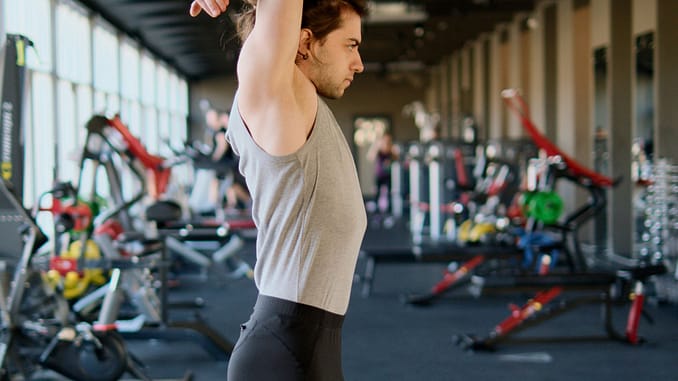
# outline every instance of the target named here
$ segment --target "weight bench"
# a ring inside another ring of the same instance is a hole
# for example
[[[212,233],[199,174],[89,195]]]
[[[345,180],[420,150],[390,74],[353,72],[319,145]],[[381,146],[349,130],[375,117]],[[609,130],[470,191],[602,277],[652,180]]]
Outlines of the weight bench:
[[[366,260],[361,280],[362,287],[361,291],[362,297],[368,297],[372,291],[377,265],[384,263],[439,263],[462,262],[457,270],[451,273],[453,278],[447,278],[446,290],[450,288],[452,283],[456,283],[467,277],[473,269],[488,260],[500,259],[501,260],[522,258],[523,250],[513,246],[461,246],[455,243],[445,242],[447,243],[428,243],[417,245],[412,244],[406,245],[385,245],[363,246],[359,255]]]
[[[608,339],[635,344],[642,342],[638,335],[639,318],[643,312],[643,283],[651,276],[666,273],[666,268],[662,265],[650,265],[650,266],[631,268],[605,272],[592,272],[573,274],[559,274],[531,275],[514,277],[506,276],[496,276],[488,277],[472,276],[472,293],[479,295],[487,293],[510,293],[530,291],[537,293],[522,306],[510,305],[510,315],[494,327],[487,336],[480,338],[473,335],[454,335],[455,342],[463,348],[469,350],[494,350],[498,344],[510,341],[519,342],[542,342],[595,340]],[[599,336],[573,336],[530,338],[514,338],[515,334],[579,307],[590,304],[603,304],[603,323],[605,335]],[[612,307],[615,297],[624,299],[625,295],[631,297],[632,301],[627,320],[626,330],[623,335],[614,328],[612,316]],[[561,297],[569,294],[569,298]]]

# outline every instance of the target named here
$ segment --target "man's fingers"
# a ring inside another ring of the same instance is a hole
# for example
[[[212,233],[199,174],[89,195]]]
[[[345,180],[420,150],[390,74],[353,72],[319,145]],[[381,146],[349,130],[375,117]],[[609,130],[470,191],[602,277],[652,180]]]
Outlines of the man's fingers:
[[[189,12],[190,16],[195,17],[201,13],[202,8],[198,2],[197,0],[196,0],[191,3],[190,10]]]
[[[229,4],[230,0],[216,0],[217,4],[219,7],[221,12],[225,12]]]
[[[196,16],[203,10],[209,15],[214,18],[218,17],[221,13],[225,11],[230,1],[231,0],[194,0],[191,4],[190,11],[190,15],[194,17]]]

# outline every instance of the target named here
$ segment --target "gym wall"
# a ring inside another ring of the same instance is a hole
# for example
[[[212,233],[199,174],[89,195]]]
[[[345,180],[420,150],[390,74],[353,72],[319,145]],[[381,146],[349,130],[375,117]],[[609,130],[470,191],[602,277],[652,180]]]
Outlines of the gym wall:
[[[359,116],[388,116],[391,120],[394,139],[398,141],[417,140],[419,132],[411,117],[403,113],[403,107],[411,102],[424,99],[424,91],[426,83],[425,72],[378,73],[374,72],[366,72],[357,76],[355,80],[342,99],[328,101],[349,143],[355,151],[355,146],[353,142],[353,123],[355,118]],[[190,108],[190,138],[199,139],[203,136],[204,122],[199,105],[200,99],[207,99],[212,104],[220,108],[230,110],[237,83],[233,77],[219,77],[203,81],[191,83]],[[359,168],[363,193],[369,195],[374,193],[372,174],[370,167],[371,163],[366,163],[365,158],[355,157]]]
[[[427,106],[433,111],[441,111],[448,115],[451,137],[459,136],[459,120],[470,112],[477,118],[480,138],[513,138],[522,134],[516,121],[508,117],[498,94],[505,87],[519,87],[528,101],[535,124],[565,152],[592,168],[601,158],[594,156],[594,143],[602,126],[606,144],[605,166],[596,169],[615,177],[620,176],[625,180],[611,192],[607,234],[615,251],[625,254],[632,253],[632,216],[634,189],[631,165],[631,145],[648,127],[640,124],[654,124],[650,139],[655,143],[655,153],[662,157],[675,158],[675,150],[664,148],[678,136],[678,110],[669,104],[675,99],[678,55],[671,45],[678,33],[674,20],[678,15],[678,3],[673,0],[544,0],[536,2],[533,12],[520,15],[461,47],[431,71],[448,70],[450,75],[432,74],[431,78],[443,78],[447,83],[431,80],[431,88],[427,89]],[[654,65],[649,78],[647,72],[640,76],[636,64],[637,38],[654,33]],[[600,70],[594,72],[594,52],[601,48],[607,49],[606,80],[600,81]],[[585,196],[572,189],[561,189],[567,204],[575,205]],[[441,99],[447,87],[452,96]],[[473,73],[463,69],[468,66],[474,68]]]

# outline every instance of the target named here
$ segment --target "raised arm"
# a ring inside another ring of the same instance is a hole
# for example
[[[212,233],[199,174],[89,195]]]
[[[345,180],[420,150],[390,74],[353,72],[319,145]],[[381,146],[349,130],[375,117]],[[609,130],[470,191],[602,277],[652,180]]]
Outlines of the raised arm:
[[[245,86],[247,91],[252,87],[271,92],[282,86],[289,85],[293,75],[294,63],[299,43],[301,20],[303,8],[303,0],[250,0],[255,6],[256,21],[253,29],[244,43],[238,63],[238,69],[239,81]],[[191,4],[189,14],[195,17],[203,10],[213,17],[217,17],[227,9],[230,0],[194,0]]]
[[[256,8],[256,20],[252,31],[244,43],[238,62],[238,74],[241,90],[261,92],[261,95],[276,95],[281,87],[290,87],[295,67],[295,59],[298,48],[300,36],[303,0],[258,0]]]
[[[312,84],[300,71],[295,62],[298,52],[301,33],[301,23],[303,7],[303,0],[258,0],[256,7],[256,17],[253,29],[245,41],[239,57],[238,66],[239,110],[254,139],[264,150],[273,155],[285,155],[296,151],[303,145],[313,125],[317,104],[315,89]]]
[[[238,76],[238,93],[239,111],[255,141],[267,152],[274,155],[284,155],[294,152],[303,145],[312,127],[317,106],[315,87],[300,71],[295,64],[300,41],[303,0],[249,0],[250,4],[255,4],[255,17],[254,26],[244,42],[239,57],[237,70]],[[225,10],[228,4],[228,0],[195,0],[191,5],[190,14],[196,16],[202,9],[214,18]]]

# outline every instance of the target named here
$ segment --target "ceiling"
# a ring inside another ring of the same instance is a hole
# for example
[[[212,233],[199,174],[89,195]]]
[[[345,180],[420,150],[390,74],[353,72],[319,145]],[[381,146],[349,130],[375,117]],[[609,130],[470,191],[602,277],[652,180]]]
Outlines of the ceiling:
[[[536,0],[374,0],[372,7],[372,16],[364,22],[363,39],[360,51],[367,68],[375,71],[399,66],[418,67],[435,64],[443,57],[484,32],[493,30],[497,24],[512,20],[518,12],[531,12]],[[239,11],[242,4],[241,0],[232,0],[228,12],[215,20],[203,13],[196,18],[188,16],[189,0],[78,0],[84,5],[168,62],[190,80],[201,80],[216,76],[233,74],[239,46],[230,14]],[[399,16],[395,13],[406,10]]]

